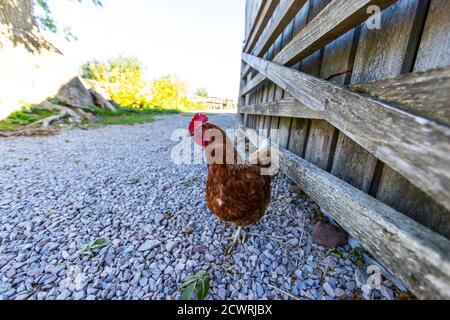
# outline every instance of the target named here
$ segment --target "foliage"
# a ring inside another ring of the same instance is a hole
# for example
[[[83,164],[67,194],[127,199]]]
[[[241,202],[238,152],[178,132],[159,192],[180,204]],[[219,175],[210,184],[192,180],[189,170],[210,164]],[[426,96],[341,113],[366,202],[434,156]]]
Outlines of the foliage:
[[[45,30],[49,31],[53,33],[58,33],[59,29],[48,4],[48,0],[34,0],[38,8],[37,13],[35,13],[37,21],[38,21],[41,28]],[[72,33],[71,28],[67,26],[63,28],[63,33],[67,41],[73,40],[77,40],[77,37]],[[102,2],[99,0],[91,0],[94,5],[98,6],[102,6]],[[82,0],[78,0],[78,2],[82,3]]]
[[[178,78],[169,76],[165,76],[155,80],[151,83],[146,82],[143,75],[144,71],[143,65],[138,59],[131,57],[120,57],[106,62],[96,61],[90,61],[82,65],[81,69],[82,77],[86,79],[94,80],[109,97],[121,106],[134,109],[174,110],[187,111],[203,109],[207,107],[206,105],[194,102],[188,99],[186,91],[186,84]]]
[[[209,96],[208,91],[204,88],[198,88],[196,92],[196,95],[200,97],[207,97]]]
[[[350,256],[354,258],[355,263],[360,267],[364,266],[365,264],[364,254],[362,249],[360,248],[355,248],[350,252]]]
[[[209,276],[206,271],[203,270],[195,274],[187,277],[182,281],[181,290],[182,288],[181,300],[191,300],[192,296],[195,292],[198,300],[203,300],[208,293],[210,284],[210,280]]]
[[[113,100],[121,106],[126,107],[140,109],[147,107],[149,104],[149,95],[145,91],[146,87],[148,86],[143,77],[143,65],[137,58],[129,57],[119,57],[105,62],[91,61],[82,65],[81,70],[83,78],[97,81],[102,88],[109,96]]]
[[[80,251],[84,254],[92,257],[95,255],[94,252],[94,251],[98,251],[108,246],[108,244],[106,240],[99,238],[96,239],[96,240],[84,245],[80,248]]]
[[[33,105],[29,105],[21,108],[21,109],[11,113],[6,119],[0,122],[0,131],[11,131],[17,129],[22,126],[26,126],[50,116],[57,114],[57,112],[42,108],[38,106]]]
[[[153,106],[157,106],[164,109],[184,109],[184,106],[189,104],[190,101],[186,98],[186,84],[178,79],[170,76],[166,76],[161,78],[154,80],[151,86],[151,95],[152,93],[151,103]]]

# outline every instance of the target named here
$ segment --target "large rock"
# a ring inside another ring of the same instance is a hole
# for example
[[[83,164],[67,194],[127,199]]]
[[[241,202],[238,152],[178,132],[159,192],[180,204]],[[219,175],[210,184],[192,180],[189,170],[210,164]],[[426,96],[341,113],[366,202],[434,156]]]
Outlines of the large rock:
[[[348,238],[347,233],[343,230],[332,224],[328,222],[323,221],[319,221],[315,226],[312,234],[312,238],[313,242],[317,244],[325,247],[332,248],[342,245],[346,244]]]
[[[95,105],[93,98],[90,91],[86,88],[79,78],[80,77],[74,77],[67,83],[62,86],[57,94],[57,98],[65,103],[72,105],[79,106],[85,106],[87,107]]]

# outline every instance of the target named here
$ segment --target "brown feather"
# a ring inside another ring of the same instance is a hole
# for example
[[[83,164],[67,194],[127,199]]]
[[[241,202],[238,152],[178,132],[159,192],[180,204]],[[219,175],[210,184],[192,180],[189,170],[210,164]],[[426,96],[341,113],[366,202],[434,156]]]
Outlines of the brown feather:
[[[265,214],[271,198],[271,176],[261,175],[261,167],[254,165],[246,164],[219,164],[208,162],[208,153],[223,149],[225,153],[231,152],[232,158],[236,159],[240,158],[232,143],[227,139],[223,130],[212,124],[208,124],[208,129],[219,129],[224,135],[225,139],[215,139],[208,147],[207,153],[208,175],[206,186],[206,199],[208,207],[212,213],[224,221],[233,223],[241,227],[249,226],[258,222]]]

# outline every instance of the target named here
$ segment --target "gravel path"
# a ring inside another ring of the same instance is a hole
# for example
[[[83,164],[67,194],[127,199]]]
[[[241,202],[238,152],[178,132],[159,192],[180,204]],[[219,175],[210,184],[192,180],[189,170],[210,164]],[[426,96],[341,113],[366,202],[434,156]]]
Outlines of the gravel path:
[[[174,128],[186,128],[190,118],[183,115],[162,117],[152,124],[129,126],[114,126],[90,130],[69,130],[53,137],[0,139],[0,299],[178,299],[181,279],[201,269],[207,270],[212,280],[208,299],[289,299],[282,291],[303,299],[347,299],[359,292],[355,278],[356,266],[349,254],[349,246],[341,247],[337,255],[311,243],[311,235],[317,206],[304,197],[288,192],[289,181],[282,175],[277,176],[273,185],[273,199],[266,217],[258,224],[246,230],[261,236],[248,235],[246,245],[237,247],[231,256],[224,256],[224,249],[235,228],[221,224],[207,210],[203,192],[206,169],[203,165],[177,166],[170,162],[170,152],[176,143],[169,139]],[[90,256],[82,253],[79,248],[97,239],[104,239],[107,246]],[[213,115],[210,120],[226,128],[234,127],[234,115]],[[392,290],[385,286],[384,294],[389,297]],[[381,297],[376,290],[373,297]]]

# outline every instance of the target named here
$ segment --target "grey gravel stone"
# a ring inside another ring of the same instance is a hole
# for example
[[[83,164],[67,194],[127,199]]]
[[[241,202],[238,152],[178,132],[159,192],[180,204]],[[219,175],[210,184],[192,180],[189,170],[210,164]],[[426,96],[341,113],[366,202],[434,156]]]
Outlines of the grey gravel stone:
[[[347,285],[345,285],[347,290],[354,291],[357,287],[357,283],[354,281],[350,281],[345,284]]]
[[[317,207],[302,194],[289,194],[288,189],[291,182],[281,173],[274,178],[272,189],[273,200],[264,219],[258,224],[245,228],[251,235],[247,235],[245,244],[236,246],[230,256],[224,256],[224,250],[236,226],[224,227],[208,210],[205,202],[204,189],[207,171],[205,165],[174,165],[169,157],[178,142],[171,140],[172,130],[181,128],[184,136],[190,118],[184,115],[158,117],[154,123],[129,126],[113,126],[89,130],[63,130],[60,134],[49,137],[0,138],[0,299],[12,299],[23,298],[31,292],[30,299],[87,299],[179,299],[181,279],[205,269],[211,277],[211,288],[207,299],[288,299],[283,294],[269,288],[269,284],[296,296],[312,299],[323,299],[323,295],[341,297],[342,292],[335,287],[345,286],[346,293],[356,291],[356,284],[353,280],[356,266],[346,259],[330,261],[325,249],[311,244],[311,234]],[[93,252],[93,257],[79,253],[81,246],[99,238],[105,239],[107,247]],[[226,129],[235,126],[235,115],[211,115],[210,121]],[[325,281],[331,288],[321,288],[320,282],[324,268],[328,270]],[[339,250],[348,258],[351,249],[345,246]],[[378,296],[390,295],[389,289]]]
[[[362,268],[358,268],[355,272],[355,280],[358,288],[360,288],[367,283],[369,277],[365,270]]]
[[[335,291],[331,286],[329,283],[325,283],[323,287],[328,296],[331,296],[329,297],[334,298],[336,296]]]
[[[138,251],[142,252],[147,251],[149,251],[159,246],[162,243],[158,240],[149,240],[147,241],[139,247]]]
[[[381,286],[379,291],[384,298],[388,300],[393,300],[394,298],[394,294],[393,290],[390,289],[384,286]]]
[[[337,288],[335,291],[335,295],[340,298],[341,298],[345,296],[345,290],[341,289],[342,288]]]

